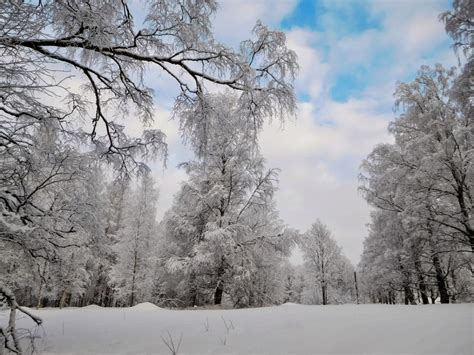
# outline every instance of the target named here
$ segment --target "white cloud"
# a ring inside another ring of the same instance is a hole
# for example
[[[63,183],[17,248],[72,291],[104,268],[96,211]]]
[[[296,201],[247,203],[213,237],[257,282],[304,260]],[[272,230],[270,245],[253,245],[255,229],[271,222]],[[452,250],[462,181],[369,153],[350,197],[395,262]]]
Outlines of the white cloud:
[[[443,25],[438,19],[438,15],[445,10],[439,1],[419,1],[416,4],[410,1],[376,1],[372,0],[370,8],[373,14],[384,19],[382,24],[385,38],[387,42],[397,46],[397,54],[401,57],[405,55],[415,55],[422,51],[429,50],[436,44],[446,39],[446,36]]]
[[[314,47],[320,40],[320,34],[311,31],[297,28],[287,32],[287,44],[289,48],[295,51],[298,57],[298,63],[300,68],[298,77],[296,79],[295,85],[298,91],[313,98],[324,96],[327,89],[327,75],[330,68],[329,64],[323,62],[323,56],[321,52]]]
[[[277,193],[277,202],[282,218],[292,227],[305,231],[318,217],[334,231],[335,237],[353,262],[357,263],[362,247],[362,242],[366,234],[366,226],[369,216],[369,208],[358,192],[357,169],[352,166],[342,167],[338,163],[348,161],[357,167],[362,160],[377,143],[389,140],[386,128],[388,117],[375,113],[372,107],[376,104],[369,100],[365,101],[352,100],[346,103],[328,102],[316,110],[313,103],[300,103],[297,122],[287,122],[283,130],[273,126],[267,126],[260,139],[263,155],[267,158],[268,166],[281,168],[279,191]]]
[[[288,159],[292,160],[296,157],[318,159],[334,160],[348,157],[358,159],[368,154],[373,146],[379,141],[388,139],[386,127],[390,117],[374,112],[369,101],[359,100],[353,100],[343,103],[329,101],[316,110],[313,103],[301,103],[298,112],[296,122],[287,122],[283,129],[270,125],[265,128],[260,140],[266,157],[270,159]]]
[[[273,27],[278,26],[280,21],[287,15],[290,14],[296,5],[297,0],[285,0],[281,1],[265,0],[228,0],[219,2],[219,7],[213,25],[215,32],[217,38],[228,44],[235,46],[243,40],[248,38],[257,21],[260,20],[268,26]]]

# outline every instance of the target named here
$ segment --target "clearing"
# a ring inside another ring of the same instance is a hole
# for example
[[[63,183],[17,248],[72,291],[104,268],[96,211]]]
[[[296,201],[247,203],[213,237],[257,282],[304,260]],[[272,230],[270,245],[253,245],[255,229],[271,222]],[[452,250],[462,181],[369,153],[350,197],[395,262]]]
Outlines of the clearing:
[[[96,306],[77,308],[32,310],[45,321],[43,328],[37,330],[36,346],[40,353],[83,354],[171,354],[163,339],[170,343],[170,335],[176,347],[182,335],[178,354],[393,354],[474,354],[473,333],[474,306],[469,304],[413,306],[393,305],[351,305],[319,306],[289,305],[251,309],[229,310],[171,310],[161,309],[151,304],[142,304],[129,308],[103,308]],[[18,328],[31,328],[29,320],[23,317],[18,322]],[[0,312],[1,321],[5,320],[6,312]]]

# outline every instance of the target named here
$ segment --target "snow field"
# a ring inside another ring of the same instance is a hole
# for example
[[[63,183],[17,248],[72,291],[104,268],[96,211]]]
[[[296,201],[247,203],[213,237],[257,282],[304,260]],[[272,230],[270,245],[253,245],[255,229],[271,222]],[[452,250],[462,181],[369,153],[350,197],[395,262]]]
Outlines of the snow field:
[[[467,304],[414,306],[392,305],[366,305],[310,306],[299,305],[233,310],[171,310],[161,309],[151,304],[142,304],[129,308],[103,308],[96,306],[77,308],[35,310],[35,314],[43,318],[44,326],[37,341],[38,350],[44,354],[171,354],[161,337],[167,340],[171,337],[176,346],[182,335],[182,340],[178,354],[474,354],[473,333],[474,306]],[[28,327],[29,321],[22,317],[18,322],[19,327]]]

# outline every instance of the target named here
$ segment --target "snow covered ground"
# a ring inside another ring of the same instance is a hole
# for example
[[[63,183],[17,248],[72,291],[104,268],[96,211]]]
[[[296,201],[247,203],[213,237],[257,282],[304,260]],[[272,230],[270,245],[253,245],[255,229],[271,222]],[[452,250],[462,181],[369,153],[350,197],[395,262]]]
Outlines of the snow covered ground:
[[[178,354],[387,354],[474,354],[473,338],[474,306],[469,304],[416,306],[362,305],[318,306],[288,305],[255,309],[229,310],[165,310],[150,304],[142,304],[131,308],[103,308],[96,306],[80,308],[34,310],[36,314],[44,318],[44,328],[37,333],[42,337],[36,341],[41,353],[66,354],[171,354],[162,338],[169,340],[169,335],[177,342],[182,338]],[[19,322],[20,328],[29,326],[28,320],[23,318]]]

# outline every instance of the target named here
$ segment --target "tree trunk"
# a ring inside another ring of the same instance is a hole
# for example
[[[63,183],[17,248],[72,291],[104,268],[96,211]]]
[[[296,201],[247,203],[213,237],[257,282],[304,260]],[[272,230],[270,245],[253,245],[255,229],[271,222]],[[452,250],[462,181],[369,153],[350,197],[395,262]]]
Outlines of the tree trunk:
[[[44,284],[42,280],[40,280],[40,285],[38,295],[37,303],[36,308],[41,308],[42,295]]]
[[[409,270],[405,268],[400,257],[399,258],[399,267],[401,272],[404,277],[403,286],[405,303],[406,305],[411,304],[415,304],[413,292],[410,286],[411,274]]]
[[[224,282],[221,280],[219,280],[217,286],[215,290],[214,297],[214,303],[215,305],[219,305],[222,303],[223,287]]]
[[[104,284],[106,282],[106,278],[104,275],[104,266],[101,262],[98,269],[94,273],[89,292],[86,293],[86,304],[90,304],[91,302],[95,304],[100,304],[103,292]]]
[[[323,306],[327,304],[327,289],[326,276],[324,259],[325,258],[321,257],[321,266],[320,264],[321,270],[322,283],[321,281],[322,289]]]
[[[451,298],[452,303],[456,303],[456,278],[454,270],[451,270],[450,275],[451,275],[452,285],[453,286],[452,288],[453,290]]]
[[[195,285],[193,283],[190,293],[190,306],[193,307],[197,306],[197,302],[198,298],[197,289]]]
[[[428,298],[426,285],[423,280],[422,282],[420,281],[419,285],[422,302],[424,304],[429,304],[429,300]]]
[[[323,305],[327,305],[327,287],[323,281],[323,283],[321,287],[322,293],[322,297]]]
[[[64,289],[61,295],[60,301],[59,304],[59,308],[63,308],[66,304],[67,296],[67,289]]]
[[[403,286],[404,296],[406,306],[407,305],[412,305],[416,304],[414,295],[409,283],[409,281],[408,277]]]
[[[214,295],[214,304],[219,306],[222,302],[222,298],[224,287],[224,282],[222,278],[223,277],[225,272],[224,265],[224,258],[222,258],[220,266],[218,267],[217,274],[217,284]]]
[[[389,291],[388,294],[389,304],[395,304],[395,293],[393,291]]]
[[[418,278],[419,289],[421,296],[421,297],[423,304],[429,304],[429,302],[427,292],[427,288],[422,271],[422,270],[419,259],[416,259],[415,264],[415,268],[417,272]]]
[[[192,307],[196,306],[197,304],[197,291],[196,280],[196,276],[194,272],[191,272],[189,280],[189,287],[190,301],[189,305]]]
[[[248,300],[248,307],[250,307],[254,305],[254,294],[252,290],[249,291]]]
[[[355,270],[354,272],[354,280],[355,284],[356,300],[357,304],[359,304],[359,293],[358,288],[357,275]]]
[[[404,289],[405,303],[407,305],[411,304],[415,304],[414,300],[414,296],[412,291],[410,287],[408,285],[404,285]]]
[[[436,294],[434,289],[432,288],[430,288],[430,295],[431,303],[434,304],[435,304],[436,298],[437,298],[437,294]]]
[[[137,268],[138,260],[137,251],[135,248],[134,255],[133,273],[132,276],[132,284],[130,302],[130,306],[131,308],[134,304],[135,300],[136,277]]]
[[[436,277],[439,294],[441,303],[449,303],[449,296],[445,280],[438,255],[436,254],[435,254],[432,259],[436,274]]]
[[[101,296],[101,304],[102,306],[111,307],[114,301],[113,296],[114,291],[113,288],[106,285],[105,288],[104,292],[101,294],[104,296]]]

